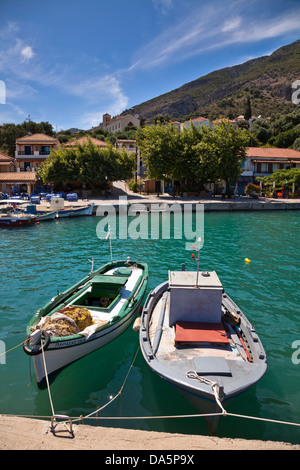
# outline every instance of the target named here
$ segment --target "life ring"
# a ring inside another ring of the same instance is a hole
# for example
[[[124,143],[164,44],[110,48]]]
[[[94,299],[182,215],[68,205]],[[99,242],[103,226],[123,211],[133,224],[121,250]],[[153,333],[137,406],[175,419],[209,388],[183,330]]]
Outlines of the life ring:
[[[28,335],[25,340],[23,344],[23,349],[25,353],[31,356],[34,356],[40,354],[42,351],[42,345],[41,345],[37,348],[33,350],[29,348],[30,338],[31,335]],[[50,336],[48,332],[42,330],[41,333],[41,337],[44,337],[44,340],[43,349],[46,350],[50,343]]]

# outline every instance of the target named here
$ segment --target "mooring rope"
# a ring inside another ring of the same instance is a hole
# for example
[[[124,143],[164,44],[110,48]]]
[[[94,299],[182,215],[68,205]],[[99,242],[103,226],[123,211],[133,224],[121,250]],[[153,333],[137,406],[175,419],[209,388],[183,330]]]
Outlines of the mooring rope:
[[[42,352],[43,362],[45,373],[45,375],[47,386],[49,398],[50,403],[52,412],[52,417],[54,417],[55,413],[50,390],[50,386],[49,383],[47,370],[45,357],[44,350],[44,345],[42,339],[41,340],[41,346]]]
[[[133,359],[120,389],[118,393],[105,404],[93,412],[85,416],[73,417],[66,417],[73,422],[82,421],[85,419],[108,420],[140,420],[163,419],[192,418],[222,416],[227,416],[261,421],[300,427],[300,423],[296,423],[266,418],[257,417],[233,413],[227,412],[220,403],[218,392],[214,387],[217,383],[200,376],[194,371],[189,371],[190,374],[197,374],[193,378],[197,378],[201,377],[201,381],[205,382],[212,386],[216,400],[222,411],[221,413],[195,414],[191,415],[143,416],[116,417],[92,416],[105,408],[117,398],[122,393],[130,372],[133,366],[139,351],[139,348],[138,348]],[[5,414],[5,416],[11,416],[27,418],[46,419],[53,418],[59,415],[55,415],[46,366],[43,344],[42,347],[43,360],[45,369],[48,392],[52,413],[52,417],[43,415],[35,415]],[[23,342],[6,352],[8,352],[22,345],[25,342]],[[68,421],[63,421],[65,425]]]
[[[227,412],[222,405],[219,395],[219,386],[218,382],[214,381],[212,381],[209,379],[205,377],[201,376],[195,371],[188,371],[185,375],[189,378],[196,379],[201,382],[211,386],[212,389],[214,393],[215,399],[218,405],[222,411],[222,414],[226,415],[228,413]]]

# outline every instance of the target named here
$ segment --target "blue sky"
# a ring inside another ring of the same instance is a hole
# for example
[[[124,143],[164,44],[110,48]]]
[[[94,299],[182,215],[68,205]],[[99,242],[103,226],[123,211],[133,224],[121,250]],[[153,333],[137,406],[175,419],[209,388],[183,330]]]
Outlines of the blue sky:
[[[209,0],[48,0],[0,0],[0,79],[6,84],[6,102],[0,104],[0,123],[9,122],[20,123],[29,116],[36,122],[49,121],[58,130],[74,127],[88,129],[102,122],[102,115],[107,112],[114,116],[135,105],[165,93],[217,69],[242,63],[249,59],[269,54],[278,48],[299,39],[300,25],[300,5],[298,0]]]

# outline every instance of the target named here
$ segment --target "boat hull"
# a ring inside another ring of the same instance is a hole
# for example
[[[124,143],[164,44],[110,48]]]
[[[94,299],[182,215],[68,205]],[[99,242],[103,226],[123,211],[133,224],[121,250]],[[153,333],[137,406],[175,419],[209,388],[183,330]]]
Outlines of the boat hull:
[[[29,225],[33,224],[36,220],[36,218],[30,217],[31,218],[23,217],[1,217],[0,220],[0,227],[17,227]]]
[[[25,352],[33,357],[36,379],[38,386],[43,387],[45,378],[75,361],[104,346],[114,340],[126,330],[134,320],[141,307],[147,286],[148,276],[148,266],[144,263],[125,261],[114,261],[93,272],[61,294],[57,295],[33,316],[27,327],[27,336],[23,347]],[[73,331],[69,330],[61,335],[53,330],[51,318],[53,314],[55,326],[55,316],[63,314],[68,316],[67,310],[80,309],[94,321],[82,330]],[[41,334],[44,330],[47,337],[45,348],[41,346]],[[101,301],[106,301],[106,297],[109,301],[107,305],[96,305]],[[50,330],[46,329],[50,321]]]
[[[55,211],[51,211],[53,212],[40,212],[42,213],[37,212],[36,220],[39,221],[43,221],[54,220],[56,218],[57,212]]]
[[[66,208],[61,210],[57,210],[57,217],[60,218],[70,217],[85,216],[90,216],[94,213],[93,212],[94,203],[91,204],[87,206],[69,209]]]
[[[211,434],[215,435],[218,425],[219,417],[223,412],[226,405],[236,397],[247,390],[261,379],[267,368],[265,353],[258,337],[246,318],[230,298],[224,292],[222,296],[222,308],[231,312],[235,311],[239,312],[243,333],[252,355],[251,362],[248,362],[243,351],[236,348],[234,341],[238,342],[237,334],[233,328],[230,334],[230,342],[225,346],[206,343],[192,345],[188,343],[176,346],[175,339],[175,327],[170,325],[170,317],[169,282],[165,282],[156,287],[148,296],[141,316],[140,339],[140,345],[145,361],[154,372],[170,384],[202,414],[207,422]],[[213,384],[217,384],[218,402],[215,395]]]
[[[100,331],[88,340],[84,338],[68,340],[58,343],[52,343],[44,352],[46,367],[45,371],[43,355],[33,356],[33,360],[37,384],[39,388],[43,388],[45,384],[46,374],[49,376],[55,372],[57,372],[68,365],[93,352],[103,347],[114,340],[124,332],[133,322],[139,310],[141,301],[130,313],[123,321],[109,328]]]

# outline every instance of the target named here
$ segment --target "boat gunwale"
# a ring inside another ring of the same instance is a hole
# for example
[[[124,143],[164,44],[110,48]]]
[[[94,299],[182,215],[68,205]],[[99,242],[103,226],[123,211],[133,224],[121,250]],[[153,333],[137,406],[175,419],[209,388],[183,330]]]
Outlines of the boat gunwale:
[[[123,260],[119,260],[107,263],[78,282],[70,287],[50,301],[43,307],[37,311],[35,315],[31,317],[26,329],[28,336],[32,333],[31,328],[40,321],[40,319],[56,311],[65,305],[65,301],[70,300],[75,298],[88,287],[93,278],[94,277],[107,271],[113,267],[121,267],[127,262]],[[91,337],[87,339],[79,333],[62,337],[50,336],[50,345],[56,343],[70,342],[82,339],[84,343],[93,339],[97,339],[96,335],[109,328],[119,323],[128,316],[126,309],[129,313],[136,305],[129,306],[133,296],[137,293],[136,299],[134,299],[134,303],[140,304],[147,288],[148,272],[148,267],[147,263],[130,261],[130,264],[140,268],[144,271],[138,278],[130,295],[121,308],[116,320],[112,320],[109,324],[100,329],[91,335]],[[70,296],[73,291],[75,293]]]
[[[140,333],[140,346],[143,355],[150,368],[162,378],[176,387],[203,398],[203,393],[208,399],[214,395],[212,388],[207,384],[184,377],[160,361],[153,352],[149,335],[149,325],[152,314],[155,307],[165,291],[169,289],[169,281],[159,284],[148,296],[142,313]],[[253,359],[253,371],[247,374],[247,382],[242,381],[238,378],[233,379],[224,386],[224,402],[244,392],[257,383],[263,376],[267,369],[266,353],[257,334],[254,329],[255,339],[252,337],[252,333],[249,328],[250,323],[247,318],[226,293],[226,299],[227,299],[239,310],[244,333],[249,344],[252,353],[255,352]],[[215,375],[214,377],[222,381],[222,376]],[[223,296],[222,298],[222,306],[223,304]]]

